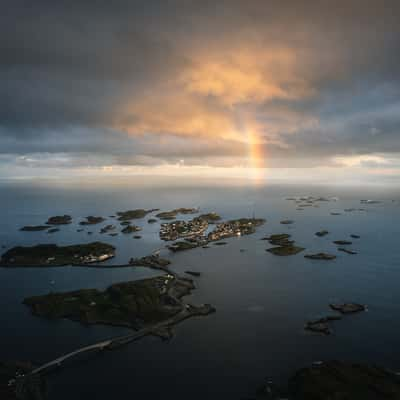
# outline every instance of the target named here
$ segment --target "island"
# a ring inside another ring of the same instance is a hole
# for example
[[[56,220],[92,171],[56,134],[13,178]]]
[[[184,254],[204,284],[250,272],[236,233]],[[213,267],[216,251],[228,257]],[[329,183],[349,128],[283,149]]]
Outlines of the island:
[[[281,246],[273,247],[265,250],[275,255],[280,256],[286,256],[295,255],[305,250],[304,249],[304,248],[296,246],[290,245],[286,246]]]
[[[25,231],[29,232],[42,231],[49,229],[49,226],[47,225],[39,225],[37,226],[25,226],[21,228],[20,227],[20,231]]]
[[[314,254],[308,254],[303,257],[314,260],[332,260],[336,259],[336,256],[331,254],[323,253],[318,253]]]
[[[162,223],[159,234],[160,238],[165,241],[173,241],[179,238],[194,238],[200,236],[205,232],[208,227],[208,221],[202,218],[198,217],[188,221],[176,221],[168,223]]]
[[[347,254],[354,255],[358,253],[356,251],[341,247],[340,247],[336,250],[347,253]]]
[[[286,388],[277,386],[270,379],[257,390],[257,399],[280,400],[280,399],[297,400],[325,400],[329,399],[346,400],[398,400],[400,397],[400,378],[398,374],[393,371],[374,365],[363,364],[347,361],[330,360],[315,362],[311,365],[296,371],[289,380]]]
[[[231,220],[224,222],[218,223],[213,231],[209,233],[207,237],[208,241],[219,241],[219,240],[231,237],[252,234],[256,232],[256,228],[262,225],[266,222],[265,219],[259,218],[241,218],[237,219]]]
[[[115,230],[116,228],[116,226],[114,225],[109,224],[109,225],[104,226],[106,227],[101,228],[100,233],[102,234],[111,232]]]
[[[331,332],[330,323],[333,321],[340,320],[342,316],[338,315],[331,315],[324,317],[314,320],[306,322],[305,329],[306,330],[316,333],[321,333],[327,335],[331,334]]]
[[[115,247],[106,243],[98,242],[91,242],[93,243],[64,246],[58,246],[55,244],[41,244],[30,247],[19,246],[11,248],[3,254],[0,259],[0,267],[31,267],[35,266],[40,267],[73,265],[82,265],[100,262],[107,260],[115,256]]]
[[[139,219],[143,218],[150,213],[157,211],[159,210],[157,209],[151,209],[147,210],[143,209],[136,209],[132,210],[118,212],[116,213],[119,221],[129,221],[133,219]]]
[[[187,278],[183,278],[170,274],[166,274],[158,277],[114,284],[103,291],[95,289],[83,289],[71,292],[51,293],[41,296],[35,296],[24,299],[23,303],[29,307],[34,315],[52,319],[59,318],[66,318],[86,324],[98,324],[129,327],[136,330],[141,329],[165,322],[169,325],[194,315],[206,315],[216,310],[208,304],[198,307],[182,303],[181,298],[191,293],[194,288],[193,281]]]
[[[178,214],[194,214],[198,212],[198,208],[185,208],[181,207],[183,208],[179,208],[169,211],[167,211],[156,214],[156,217],[165,220],[171,219],[175,219],[176,218]]]
[[[270,244],[276,246],[265,250],[277,256],[288,256],[295,255],[305,250],[303,247],[296,246],[294,240],[290,240],[291,234],[274,234],[270,236],[262,239],[268,240]]]
[[[48,218],[47,222],[45,223],[48,225],[61,225],[70,224],[72,221],[72,217],[69,215],[63,215],[61,216],[55,216]]]
[[[354,313],[361,312],[366,310],[366,306],[361,304],[355,303],[344,303],[342,304],[330,304],[330,308],[335,311],[338,311],[343,314],[349,314]]]
[[[337,240],[333,242],[334,244],[341,245],[351,245],[352,243],[351,241],[343,240]]]
[[[184,241],[178,241],[166,247],[175,252],[195,248],[201,246],[206,249],[209,242],[217,242],[221,239],[226,238],[254,233],[257,226],[262,224],[266,221],[262,219],[251,219],[243,218],[220,223],[207,235],[204,234],[208,227],[208,222],[199,216],[189,221],[177,221],[162,224],[160,232],[160,238],[171,241],[180,238],[184,238]]]
[[[204,220],[208,222],[209,224],[216,223],[216,222],[221,220],[221,216],[214,212],[209,212],[211,213],[202,214],[197,218],[199,218]]]
[[[173,252],[178,252],[195,248],[199,246],[198,243],[191,242],[185,241],[180,241],[176,242],[166,247]]]
[[[31,362],[20,362],[17,361],[13,362],[0,362],[0,400],[33,399],[44,399],[47,391],[47,386],[43,377],[39,374],[30,374],[34,367]]]
[[[141,230],[141,228],[135,225],[126,225],[121,231],[122,233],[127,234],[133,233],[137,232]]]
[[[139,258],[131,258],[129,262],[129,265],[134,266],[140,266],[147,267],[155,269],[159,269],[164,270],[168,272],[167,266],[171,263],[168,259],[162,258],[158,255],[153,254],[151,255]]]
[[[81,225],[91,225],[98,224],[105,221],[105,218],[98,216],[89,216],[85,218],[87,219],[78,223]]]
[[[289,246],[294,244],[294,241],[288,239],[292,236],[289,234],[274,234],[261,239],[264,240],[268,240],[270,244],[277,246]]]

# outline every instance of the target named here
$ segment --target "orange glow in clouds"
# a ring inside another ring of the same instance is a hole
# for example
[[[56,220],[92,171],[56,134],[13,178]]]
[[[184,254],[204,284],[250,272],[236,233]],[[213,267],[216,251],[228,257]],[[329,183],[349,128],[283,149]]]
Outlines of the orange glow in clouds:
[[[248,133],[248,149],[249,165],[251,173],[251,178],[261,182],[265,176],[266,160],[265,144],[260,140],[259,136],[253,133]]]

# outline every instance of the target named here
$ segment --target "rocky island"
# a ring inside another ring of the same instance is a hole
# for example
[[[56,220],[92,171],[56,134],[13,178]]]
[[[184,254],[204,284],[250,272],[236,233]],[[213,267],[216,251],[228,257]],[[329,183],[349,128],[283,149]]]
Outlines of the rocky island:
[[[150,213],[151,213],[158,210],[159,209],[151,209],[147,210],[143,209],[133,209],[135,210],[131,210],[119,212],[116,213],[119,221],[129,221],[133,219],[139,219],[143,218]]]
[[[48,218],[47,222],[45,223],[48,225],[61,225],[70,224],[72,221],[72,217],[69,215],[63,215],[61,216],[55,216]]]
[[[25,231],[29,232],[42,231],[49,229],[49,226],[47,225],[39,225],[37,226],[25,226],[21,228],[20,227],[20,231]]]
[[[257,399],[274,400],[281,400],[285,399],[290,400],[398,400],[400,397],[400,376],[393,371],[373,365],[362,364],[346,361],[339,361],[334,360],[314,362],[311,366],[298,370],[289,380],[286,388],[280,388],[269,381],[257,390]]]
[[[198,210],[197,208],[187,208],[181,207],[183,208],[178,208],[170,211],[166,211],[156,214],[156,217],[165,220],[171,219],[175,219],[176,218],[178,214],[195,214],[199,211]]]
[[[303,251],[305,249],[304,248],[292,245],[287,245],[289,246],[281,246],[273,247],[265,250],[275,255],[280,256],[286,256],[295,255]]]
[[[87,219],[78,223],[81,225],[91,225],[98,224],[105,221],[105,218],[98,216],[89,216],[85,218]]]
[[[351,241],[343,240],[337,240],[333,242],[334,244],[341,245],[351,245],[352,243]]]
[[[185,304],[179,299],[188,294],[194,289],[193,280],[185,278],[181,278],[170,274],[166,274],[158,277],[128,282],[113,284],[103,291],[95,289],[84,289],[70,292],[58,293],[52,293],[42,296],[35,296],[24,299],[24,304],[28,306],[35,315],[53,319],[58,318],[66,318],[86,324],[100,324],[129,327],[135,329],[141,328],[168,320],[180,314],[179,318],[183,319],[193,315],[189,311],[190,307],[197,308]],[[205,305],[198,311],[204,315],[215,311],[212,307]]]
[[[174,252],[177,252],[192,249],[200,246],[197,243],[185,241],[178,241],[166,247],[170,250]]]
[[[167,267],[170,263],[170,261],[157,255],[150,255],[145,257],[137,258],[131,258],[129,262],[129,265],[134,266],[142,266],[151,268],[155,269],[159,269],[167,271]]]
[[[221,216],[214,212],[209,212],[211,213],[202,214],[197,218],[199,218],[204,220],[208,222],[209,224],[216,223],[216,222],[221,220]]]
[[[106,225],[105,227],[101,228],[100,233],[102,234],[111,232],[116,230],[116,227],[117,226],[109,224],[111,225]]]
[[[89,264],[104,261],[115,256],[115,248],[111,245],[100,242],[91,242],[93,243],[64,246],[58,246],[55,244],[42,244],[30,247],[17,246],[12,248],[4,253],[0,259],[0,267],[31,267],[35,266],[40,267]]]
[[[331,254],[323,253],[318,253],[314,254],[308,254],[303,257],[314,260],[332,260],[336,259],[336,256]]]
[[[295,246],[295,241],[288,239],[292,236],[289,234],[274,234],[270,236],[262,239],[268,240],[270,244],[276,246],[265,250],[277,256],[286,256],[295,255],[303,251],[304,249],[303,247]]]
[[[366,310],[366,306],[361,304],[355,303],[344,303],[342,304],[330,304],[330,308],[335,311],[338,311],[343,314],[349,314],[354,313],[361,312]]]
[[[137,232],[141,230],[141,228],[135,225],[130,225],[130,224],[126,226],[121,230],[122,233],[127,234],[133,233]]]
[[[342,319],[341,318],[341,316],[337,315],[331,315],[333,316],[328,316],[307,322],[304,329],[315,333],[321,333],[327,335],[331,333],[330,323],[333,321]]]

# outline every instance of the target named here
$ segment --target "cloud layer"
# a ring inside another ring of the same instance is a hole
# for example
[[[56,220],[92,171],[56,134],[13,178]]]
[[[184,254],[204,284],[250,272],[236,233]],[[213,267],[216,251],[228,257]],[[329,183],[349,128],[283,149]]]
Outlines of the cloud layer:
[[[182,163],[186,165],[291,167],[352,165],[352,159],[368,165],[375,160],[391,160],[396,166],[400,151],[400,59],[400,4],[396,1],[296,1],[120,1],[106,2],[5,0],[0,15],[0,160],[18,164],[37,161],[46,166],[158,165]]]

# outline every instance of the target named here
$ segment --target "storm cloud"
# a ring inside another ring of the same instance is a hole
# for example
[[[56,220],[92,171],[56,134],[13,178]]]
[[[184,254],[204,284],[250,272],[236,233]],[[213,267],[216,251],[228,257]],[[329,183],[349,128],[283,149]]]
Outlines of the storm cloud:
[[[247,166],[250,155],[267,160],[261,165],[270,167],[331,166],[359,157],[360,162],[370,166],[373,158],[397,160],[400,152],[400,3],[396,1],[230,1],[34,1],[5,0],[0,5],[0,159],[19,164],[28,162],[49,166],[160,165],[185,161],[185,165]]]

